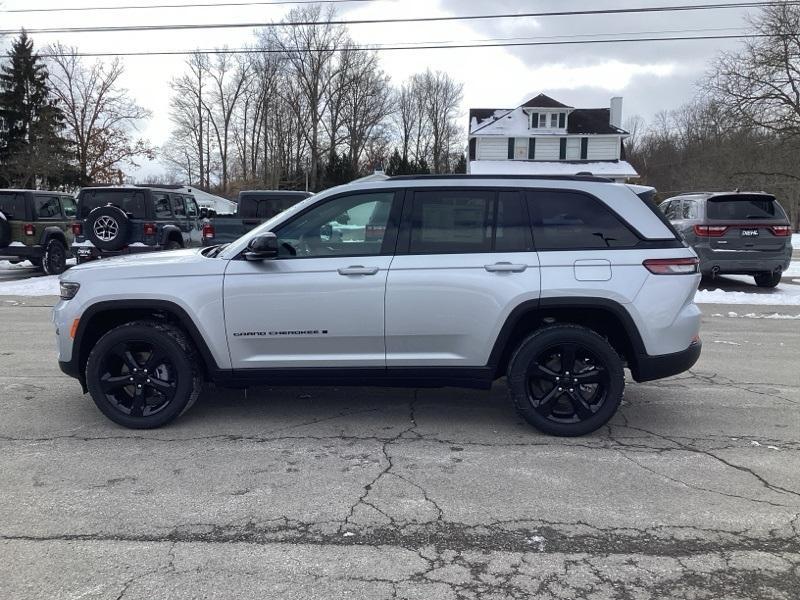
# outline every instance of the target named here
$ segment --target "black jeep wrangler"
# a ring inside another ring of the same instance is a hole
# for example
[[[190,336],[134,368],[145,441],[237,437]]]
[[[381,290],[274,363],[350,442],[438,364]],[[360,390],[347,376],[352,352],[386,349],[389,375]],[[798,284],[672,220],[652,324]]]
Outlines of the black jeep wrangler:
[[[46,274],[53,275],[62,273],[66,268],[69,247],[73,240],[74,221],[76,214],[76,203],[73,196],[63,192],[11,189],[13,190],[0,190],[0,259],[6,259],[16,263],[26,260],[43,269]]]
[[[193,195],[155,187],[95,187],[82,189],[78,196],[78,217],[80,221],[80,229],[72,246],[79,263],[94,259],[131,253],[165,250],[197,246],[201,244],[201,226],[198,207]]]

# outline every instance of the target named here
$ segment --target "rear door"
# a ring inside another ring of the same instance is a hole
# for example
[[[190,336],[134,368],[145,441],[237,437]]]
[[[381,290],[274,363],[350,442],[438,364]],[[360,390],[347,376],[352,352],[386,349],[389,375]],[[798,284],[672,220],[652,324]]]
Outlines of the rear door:
[[[512,308],[522,302],[538,299],[540,287],[538,258],[533,249],[528,219],[520,191],[513,189],[456,188],[452,189],[419,189],[407,192],[398,250],[389,272],[386,291],[386,337],[387,367],[462,366],[479,367],[487,364],[493,343]]]
[[[715,228],[722,234],[709,236],[709,244],[714,250],[749,251],[755,252],[764,251],[780,251],[788,244],[789,236],[774,234],[773,226],[785,226],[789,224],[787,216],[780,205],[774,197],[766,194],[732,194],[710,197],[706,203],[706,222],[713,232]]]

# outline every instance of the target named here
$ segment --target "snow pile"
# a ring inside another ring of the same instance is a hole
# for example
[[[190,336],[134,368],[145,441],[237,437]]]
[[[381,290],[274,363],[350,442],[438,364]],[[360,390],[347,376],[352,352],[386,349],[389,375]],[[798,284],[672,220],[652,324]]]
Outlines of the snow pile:
[[[50,276],[34,277],[26,279],[15,281],[0,282],[0,296],[6,295],[21,296],[47,296],[52,295],[56,296],[60,294],[59,281],[59,276],[54,275]]]
[[[775,313],[767,314],[749,313],[741,315],[735,312],[728,312],[726,317],[735,318],[764,319],[777,320],[789,320],[800,319],[800,314],[791,315],[787,314]],[[711,317],[725,317],[726,315],[719,313],[713,313]]]
[[[737,304],[758,305],[781,305],[800,306],[800,286],[780,285],[772,291],[767,293],[755,293],[740,291],[728,291],[720,289],[708,290],[698,290],[695,296],[695,303]]]

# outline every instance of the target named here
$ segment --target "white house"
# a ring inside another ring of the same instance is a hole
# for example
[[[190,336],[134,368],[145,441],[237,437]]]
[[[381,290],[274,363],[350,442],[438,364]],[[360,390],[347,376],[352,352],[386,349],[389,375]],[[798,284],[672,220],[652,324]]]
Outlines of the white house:
[[[469,115],[469,153],[468,172],[475,174],[556,175],[572,175],[585,172],[619,181],[638,177],[638,173],[625,159],[623,140],[629,134],[621,128],[622,114],[622,97],[611,98],[610,107],[585,109],[567,106],[541,93],[514,109],[471,109]]]

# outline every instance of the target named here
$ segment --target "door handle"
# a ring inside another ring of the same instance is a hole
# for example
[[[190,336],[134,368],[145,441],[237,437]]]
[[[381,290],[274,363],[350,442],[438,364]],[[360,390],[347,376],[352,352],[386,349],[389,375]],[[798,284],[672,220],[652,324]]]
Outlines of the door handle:
[[[337,272],[341,275],[374,275],[378,273],[380,267],[366,267],[359,265],[354,265],[344,268],[339,268]]]
[[[497,262],[499,263],[489,264],[484,266],[485,270],[491,272],[521,272],[526,271],[527,265],[523,264],[515,264],[508,262]]]

